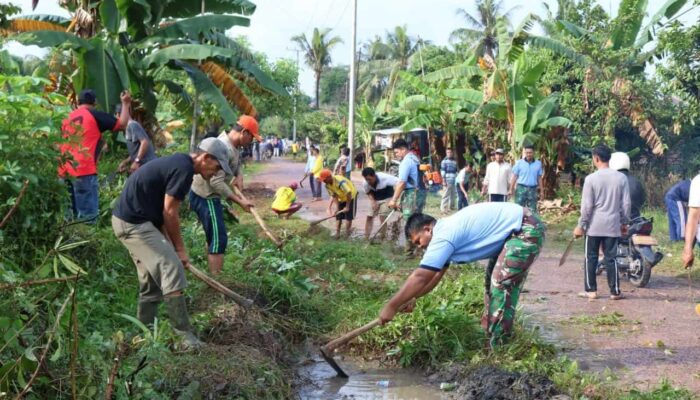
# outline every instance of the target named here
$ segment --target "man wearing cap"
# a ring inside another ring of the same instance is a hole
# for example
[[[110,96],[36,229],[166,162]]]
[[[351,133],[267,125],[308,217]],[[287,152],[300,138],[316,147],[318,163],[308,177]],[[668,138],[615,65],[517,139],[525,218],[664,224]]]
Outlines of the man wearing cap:
[[[205,231],[208,248],[208,263],[210,272],[215,275],[219,274],[223,268],[225,251],[227,244],[227,231],[224,223],[222,199],[232,201],[248,212],[254,204],[242,196],[236,195],[232,189],[233,185],[242,190],[242,176],[239,149],[249,145],[255,139],[262,140],[258,133],[258,122],[252,117],[243,114],[229,133],[221,133],[217,139],[226,147],[228,154],[227,169],[218,171],[210,180],[200,176],[194,177],[189,197],[190,207],[196,214]]]
[[[302,208],[302,203],[297,202],[295,192],[299,185],[295,181],[286,186],[280,187],[277,191],[271,206],[272,210],[281,218],[287,219]]]
[[[140,123],[132,119],[129,114],[129,119],[125,129],[125,138],[127,146],[128,157],[121,162],[118,168],[120,172],[128,171],[129,173],[133,173],[143,164],[156,158],[154,146],[150,138]],[[119,117],[123,108],[121,104],[116,106],[115,114]]]
[[[509,191],[509,183],[512,175],[510,164],[504,161],[504,153],[503,149],[499,148],[495,150],[495,160],[487,165],[482,191],[482,195],[486,195],[488,192],[488,201],[493,202],[505,202]]]
[[[534,159],[534,147],[531,145],[526,145],[523,150],[524,158],[518,160],[513,168],[510,183],[509,195],[515,194],[515,201],[520,205],[536,212],[537,211],[538,191],[538,187],[543,188],[542,183],[543,171],[541,161]]]
[[[392,198],[395,192],[395,187],[398,183],[399,179],[392,175],[375,171],[372,167],[367,167],[362,170],[362,175],[365,181],[363,185],[364,191],[370,200],[371,208],[371,212],[367,219],[365,230],[365,235],[368,239],[371,234],[374,218],[378,216],[382,224],[389,213],[389,208],[380,203]]]
[[[346,228],[346,236],[350,237],[352,226],[352,222],[357,212],[357,191],[354,185],[349,179],[342,175],[335,175],[334,177],[329,169],[323,169],[319,174],[319,181],[324,183],[331,199],[329,203],[327,211],[329,215],[333,215],[333,206],[337,204],[336,221],[336,238],[340,237],[341,224],[343,220],[347,221]]]
[[[78,101],[79,105],[62,123],[63,138],[69,141],[58,146],[64,162],[58,168],[58,176],[65,181],[70,195],[71,203],[71,218],[75,218],[89,222],[94,222],[99,212],[98,194],[97,163],[102,145],[102,137],[101,133],[110,130],[115,132],[124,128],[129,120],[131,97],[128,91],[121,92],[121,100],[122,108],[118,119],[106,112],[95,110],[96,96],[93,90],[85,89],[80,92]]]
[[[189,191],[195,174],[210,180],[219,169],[231,173],[228,163],[228,151],[222,142],[214,138],[207,138],[200,143],[196,152],[191,154],[179,153],[154,160],[140,168],[128,178],[112,213],[112,226],[116,236],[128,250],[136,267],[139,281],[139,295],[137,318],[146,325],[152,324],[157,315],[159,303],[164,300],[171,326],[180,337],[185,348],[196,347],[202,345],[192,331],[183,292],[187,285],[184,270],[189,264],[189,257],[181,234],[179,214],[180,205]]]

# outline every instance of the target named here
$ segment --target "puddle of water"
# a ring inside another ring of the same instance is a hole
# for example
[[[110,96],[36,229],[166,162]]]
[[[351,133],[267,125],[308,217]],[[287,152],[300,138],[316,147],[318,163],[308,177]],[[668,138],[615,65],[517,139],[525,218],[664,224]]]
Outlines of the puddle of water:
[[[376,363],[366,363],[350,359],[338,360],[344,371],[349,375],[349,379],[338,378],[335,371],[320,357],[309,361],[307,365],[301,367],[298,372],[304,383],[298,392],[300,399],[319,399],[338,400],[342,399],[403,400],[446,400],[455,398],[449,393],[440,391],[438,385],[431,385],[425,382],[425,378],[417,372],[403,369],[380,368]],[[382,387],[377,384],[381,381],[389,381],[389,387]]]

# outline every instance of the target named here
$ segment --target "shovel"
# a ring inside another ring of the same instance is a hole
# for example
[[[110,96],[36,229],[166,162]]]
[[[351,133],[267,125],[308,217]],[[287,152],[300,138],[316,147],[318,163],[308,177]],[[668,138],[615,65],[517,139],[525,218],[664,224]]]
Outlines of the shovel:
[[[322,218],[318,220],[312,221],[310,224],[310,226],[315,226],[321,223],[322,222],[336,217],[337,213],[334,215]]]

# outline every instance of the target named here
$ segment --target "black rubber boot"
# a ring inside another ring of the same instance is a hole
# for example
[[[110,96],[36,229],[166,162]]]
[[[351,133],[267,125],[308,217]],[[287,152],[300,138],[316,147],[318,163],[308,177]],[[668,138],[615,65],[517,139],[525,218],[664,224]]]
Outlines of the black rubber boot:
[[[160,302],[145,302],[139,301],[137,307],[137,319],[147,326],[152,326],[157,315]]]
[[[172,297],[166,297],[165,302],[170,322],[176,334],[181,337],[183,348],[185,350],[201,347],[203,344],[195,335],[190,324],[184,296],[174,296]]]

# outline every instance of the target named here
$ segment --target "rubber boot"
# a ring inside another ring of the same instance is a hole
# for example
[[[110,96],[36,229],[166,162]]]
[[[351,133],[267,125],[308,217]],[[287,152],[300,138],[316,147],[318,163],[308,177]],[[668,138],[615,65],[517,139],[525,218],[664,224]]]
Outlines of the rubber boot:
[[[137,307],[137,319],[145,325],[150,327],[152,326],[157,315],[158,311],[159,302],[147,302],[139,301]]]
[[[175,296],[171,297],[166,297],[165,302],[170,322],[176,334],[181,338],[182,350],[194,349],[203,346],[203,344],[192,331],[192,328],[190,324],[184,296]]]

